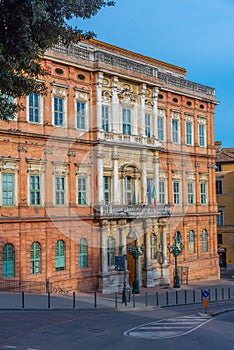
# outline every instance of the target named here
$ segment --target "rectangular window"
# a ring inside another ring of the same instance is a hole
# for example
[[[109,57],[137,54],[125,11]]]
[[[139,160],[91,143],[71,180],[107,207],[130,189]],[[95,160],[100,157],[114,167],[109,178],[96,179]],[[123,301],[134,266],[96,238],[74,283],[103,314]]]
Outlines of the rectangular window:
[[[158,117],[158,137],[160,141],[164,141],[164,133],[165,135],[164,128],[164,118],[160,117]]]
[[[204,205],[207,204],[207,184],[205,183],[201,183],[200,186],[201,203],[202,204]]]
[[[29,121],[32,122],[36,123],[40,123],[40,96],[37,94],[29,94],[28,103],[29,117]]]
[[[151,137],[151,115],[149,114],[145,114],[145,133],[146,137]]]
[[[223,234],[218,234],[217,237],[217,243],[219,244],[223,244],[222,235]]]
[[[193,205],[194,203],[194,184],[193,182],[189,182],[187,183],[187,187],[188,203],[189,205]]]
[[[219,195],[223,193],[223,181],[221,180],[216,180],[216,194]]]
[[[205,126],[203,125],[199,125],[199,138],[198,136],[199,140],[199,146],[201,147],[205,147]]]
[[[30,175],[30,205],[40,205],[40,176],[38,175]]]
[[[54,97],[54,125],[57,126],[64,126],[64,98],[58,97]]]
[[[172,142],[175,143],[179,143],[179,124],[178,120],[174,120],[173,118],[172,123]]]
[[[87,205],[87,178],[81,177],[79,177],[78,180],[78,205]]]
[[[224,220],[223,210],[219,210],[219,215],[217,215],[217,226],[223,226],[224,222],[223,218]]]
[[[131,109],[129,109],[123,108],[123,134],[131,135]]]
[[[85,102],[81,102],[77,101],[76,105],[77,121],[77,128],[80,129],[84,129],[86,128],[85,121],[86,108],[86,104]]]
[[[58,205],[65,205],[65,178],[61,176],[56,176],[55,179],[55,204]]]
[[[187,145],[191,145],[193,144],[192,133],[192,123],[188,122],[186,122],[186,143]]]
[[[180,203],[180,182],[173,182],[173,199],[174,205],[179,205]]]
[[[159,181],[159,203],[161,204],[165,204],[165,181]]]
[[[124,182],[125,180],[125,203],[126,205],[133,204],[134,200],[133,199],[133,189],[132,178],[128,176],[129,177],[125,177]]]
[[[104,198],[104,204],[108,204],[110,201],[110,177],[108,176],[104,176],[103,178],[103,182]]]
[[[109,132],[109,106],[103,105],[102,108],[102,129],[107,132]]]
[[[13,206],[14,204],[14,174],[3,173],[2,176],[2,206]]]

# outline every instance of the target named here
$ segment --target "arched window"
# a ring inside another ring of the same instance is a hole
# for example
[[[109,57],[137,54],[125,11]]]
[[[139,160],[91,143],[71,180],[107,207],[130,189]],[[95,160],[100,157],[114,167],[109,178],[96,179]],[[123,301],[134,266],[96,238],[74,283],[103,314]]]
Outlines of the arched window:
[[[10,278],[14,277],[14,258],[15,260],[14,248],[12,244],[5,244],[4,248],[3,249],[2,269],[2,278]]]
[[[58,240],[56,244],[56,271],[66,270],[65,269],[65,242],[62,240]]]
[[[156,254],[157,246],[156,248],[157,244],[157,239],[155,233],[152,232],[150,236],[150,243],[151,255],[151,259],[156,259]]]
[[[189,253],[195,253],[195,236],[194,231],[191,230],[189,233]]]
[[[107,243],[107,252],[108,266],[116,264],[115,263],[115,239],[111,236],[109,236]]]
[[[181,233],[178,231],[176,231],[175,236],[175,244],[178,245],[181,243]]]
[[[41,246],[39,242],[34,242],[31,244],[30,251],[30,273],[33,274],[37,274],[41,273]]]
[[[86,239],[85,238],[81,238],[80,241],[79,248],[78,263],[78,267],[81,268],[87,268],[88,266],[88,244]]]
[[[204,228],[202,231],[202,252],[207,252],[208,250],[208,234],[206,230]]]

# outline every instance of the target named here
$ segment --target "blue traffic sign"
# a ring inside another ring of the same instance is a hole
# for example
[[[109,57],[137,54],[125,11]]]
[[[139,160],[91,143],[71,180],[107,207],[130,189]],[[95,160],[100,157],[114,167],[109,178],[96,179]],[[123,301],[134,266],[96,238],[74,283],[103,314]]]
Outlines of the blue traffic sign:
[[[202,290],[202,295],[204,298],[208,298],[209,294],[210,293],[206,290]]]

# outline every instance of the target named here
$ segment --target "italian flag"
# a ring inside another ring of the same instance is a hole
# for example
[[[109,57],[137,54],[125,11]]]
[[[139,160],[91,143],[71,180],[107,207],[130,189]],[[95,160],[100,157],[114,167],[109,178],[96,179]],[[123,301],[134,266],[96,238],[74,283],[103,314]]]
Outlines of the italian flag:
[[[156,210],[156,188],[154,183],[152,186],[151,195],[151,197],[153,201],[154,205],[154,210]]]

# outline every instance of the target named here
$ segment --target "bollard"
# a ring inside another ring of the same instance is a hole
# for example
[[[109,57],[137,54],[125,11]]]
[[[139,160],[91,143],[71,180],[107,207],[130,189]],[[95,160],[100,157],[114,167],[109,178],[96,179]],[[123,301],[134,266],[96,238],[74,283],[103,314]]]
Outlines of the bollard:
[[[187,290],[185,288],[185,290],[184,293],[185,291],[184,295],[185,305],[187,302]]]
[[[96,309],[97,305],[97,296],[95,291],[94,293],[94,306]]]
[[[228,291],[228,299],[231,299],[231,288],[229,286]]]
[[[115,308],[117,308],[117,292],[115,292]]]
[[[46,293],[48,294],[48,310],[50,307],[50,292]]]
[[[224,300],[224,288],[222,288],[222,300]]]
[[[156,306],[160,306],[159,305],[158,292],[156,292]]]
[[[73,308],[75,308],[75,292],[73,292]]]
[[[176,304],[178,304],[178,291],[176,289]]]
[[[194,289],[193,291],[193,303],[197,302],[196,301],[196,293]]]
[[[215,301],[217,301],[217,288],[215,288]]]
[[[135,292],[133,295],[133,308],[135,308]]]
[[[22,292],[22,308],[24,308],[24,292]]]
[[[208,289],[208,294],[209,292],[208,299],[211,300],[210,297],[211,299],[210,293],[210,289]]]
[[[147,308],[148,304],[148,296],[146,291],[145,293],[145,305]]]
[[[166,291],[166,304],[167,306],[169,302],[168,291]]]

